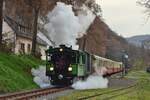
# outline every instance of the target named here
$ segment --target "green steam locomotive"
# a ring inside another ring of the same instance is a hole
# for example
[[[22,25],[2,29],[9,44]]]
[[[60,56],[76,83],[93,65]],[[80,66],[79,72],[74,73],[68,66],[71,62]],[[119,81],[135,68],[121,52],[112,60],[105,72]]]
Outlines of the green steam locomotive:
[[[107,69],[103,72],[103,76],[109,75],[117,73],[122,72],[124,71],[124,67],[122,63],[120,62],[113,61],[109,59],[104,58],[94,55],[90,54],[87,52],[82,51],[78,50],[73,50],[72,47],[67,47],[64,45],[60,45],[60,46],[55,48],[51,47],[46,51],[46,76],[48,76],[49,77],[52,84],[54,85],[67,84],[71,84],[78,79],[84,79],[91,74],[96,72],[100,72],[102,67],[103,68]]]

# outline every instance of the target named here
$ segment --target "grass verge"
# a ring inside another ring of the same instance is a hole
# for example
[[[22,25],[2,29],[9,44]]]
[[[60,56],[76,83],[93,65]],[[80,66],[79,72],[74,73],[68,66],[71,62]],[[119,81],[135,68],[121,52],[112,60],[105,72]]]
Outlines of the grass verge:
[[[20,56],[12,54],[8,54],[0,52],[0,93],[13,92],[18,91],[27,90],[39,87],[33,82],[33,79],[31,73],[31,68],[35,68],[42,64],[43,62],[33,57],[28,55],[24,55]]]
[[[136,86],[133,88],[128,89],[130,90],[125,90],[118,92],[116,92],[112,93],[99,96],[97,96],[93,98],[87,99],[90,100],[150,100],[150,74],[145,72],[146,71],[132,71],[124,78],[136,79],[138,82]],[[94,94],[98,94],[112,90],[113,90],[112,88],[109,88],[105,89],[101,89],[85,90],[77,90],[72,93],[69,95],[58,98],[58,100],[77,100],[82,97],[96,95]],[[119,96],[114,96],[117,95]],[[114,98],[109,98],[112,97]]]

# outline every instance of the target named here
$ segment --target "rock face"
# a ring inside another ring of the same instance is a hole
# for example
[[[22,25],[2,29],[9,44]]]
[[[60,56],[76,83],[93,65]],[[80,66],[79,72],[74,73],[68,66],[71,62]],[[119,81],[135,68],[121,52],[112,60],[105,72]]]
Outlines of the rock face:
[[[126,38],[126,39],[129,43],[134,45],[138,47],[143,47],[147,49],[150,49],[150,35],[138,35],[140,36],[135,36],[128,38]]]
[[[78,44],[79,44],[81,50],[84,50],[93,54],[94,54],[105,57],[116,60],[120,61],[121,60],[122,52],[123,50],[127,50],[128,48],[128,44],[124,38],[120,36],[119,36],[109,28],[109,27],[104,21],[103,22],[101,18],[97,17],[96,17],[93,23],[88,30],[86,35],[78,40]]]
[[[108,26],[98,17],[96,17],[93,23],[89,28],[86,35],[79,39],[78,43],[80,47],[81,50],[84,50],[93,54],[99,55],[101,56],[105,56],[106,52],[107,35],[107,30]]]
[[[124,51],[128,51],[128,44],[126,40],[122,37],[117,35],[116,33],[109,29],[108,33],[107,37],[108,35],[107,39],[107,43],[105,44],[107,44],[106,57],[112,59],[119,61],[123,60],[122,59],[122,56]]]

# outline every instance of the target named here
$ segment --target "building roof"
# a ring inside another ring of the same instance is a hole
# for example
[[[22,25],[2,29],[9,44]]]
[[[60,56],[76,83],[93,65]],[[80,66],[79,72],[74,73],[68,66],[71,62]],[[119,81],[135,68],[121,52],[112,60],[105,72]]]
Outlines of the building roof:
[[[17,36],[25,38],[32,40],[32,33],[30,29],[29,31],[29,28],[18,23],[14,20],[11,18],[7,16],[4,16],[4,20],[12,29]],[[47,46],[47,43],[39,37],[37,35],[37,43],[40,45]]]

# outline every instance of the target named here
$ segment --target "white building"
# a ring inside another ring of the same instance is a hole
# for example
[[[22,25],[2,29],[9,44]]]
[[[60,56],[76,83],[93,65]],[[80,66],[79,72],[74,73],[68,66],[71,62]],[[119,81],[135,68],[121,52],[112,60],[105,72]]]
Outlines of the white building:
[[[6,17],[5,15],[3,23],[3,39],[6,44],[11,48],[12,52],[14,52],[16,54],[29,54],[31,53],[32,43],[32,37],[31,28],[29,28],[18,23],[9,17]],[[47,47],[47,43],[40,38],[41,37],[37,37],[37,52],[41,54],[41,58],[45,57],[45,51]]]

